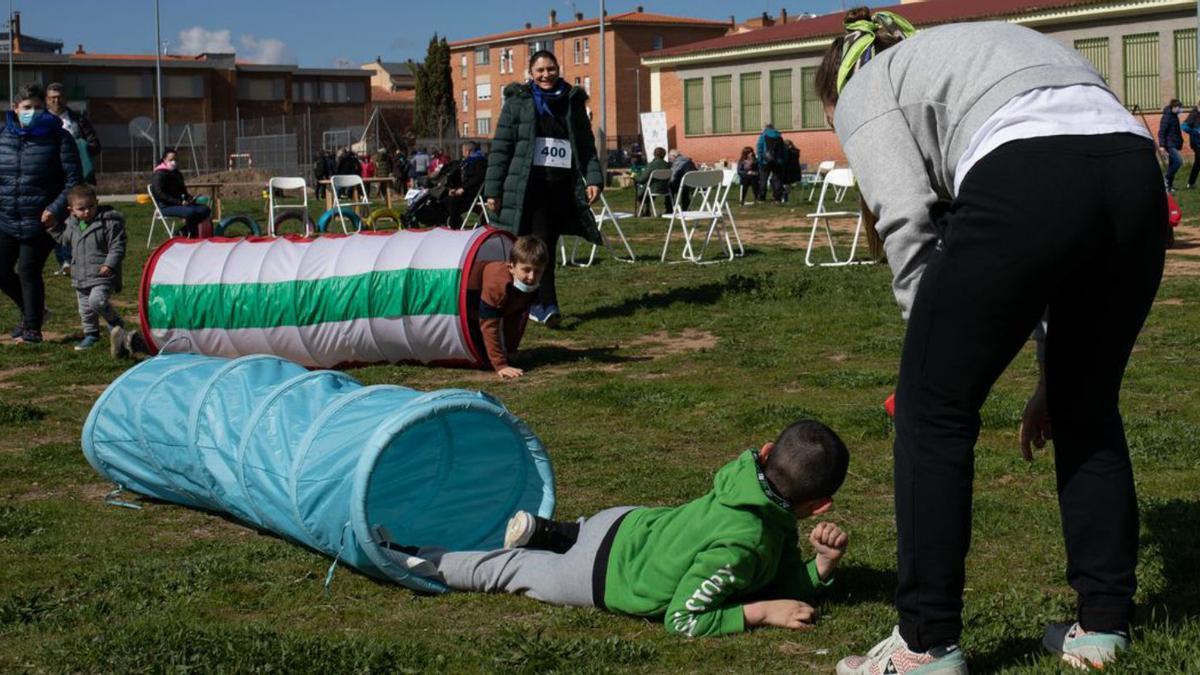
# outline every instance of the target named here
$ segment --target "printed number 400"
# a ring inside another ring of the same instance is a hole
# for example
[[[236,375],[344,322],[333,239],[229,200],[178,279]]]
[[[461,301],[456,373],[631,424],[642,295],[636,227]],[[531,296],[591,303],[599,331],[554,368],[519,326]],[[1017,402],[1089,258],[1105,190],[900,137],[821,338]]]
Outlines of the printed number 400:
[[[541,153],[543,155],[552,158],[565,159],[567,156],[567,148],[559,147],[543,146]]]

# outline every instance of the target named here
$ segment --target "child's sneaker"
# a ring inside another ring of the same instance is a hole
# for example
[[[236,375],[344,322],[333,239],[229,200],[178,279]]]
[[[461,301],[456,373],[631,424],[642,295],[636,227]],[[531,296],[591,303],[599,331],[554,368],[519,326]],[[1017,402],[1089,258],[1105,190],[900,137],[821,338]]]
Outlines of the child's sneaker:
[[[544,320],[541,322],[550,328],[556,328],[561,324],[562,318],[561,312],[556,304],[553,304],[546,306]]]
[[[578,526],[572,523],[562,523],[550,519],[538,517],[524,510],[516,512],[509,520],[505,531],[504,548],[523,548],[564,553],[573,546],[578,536]]]
[[[957,645],[933,649],[927,652],[919,653],[911,651],[902,637],[897,626],[890,637],[884,640],[871,649],[866,656],[851,656],[840,661],[837,665],[836,672],[840,675],[887,675],[896,674],[933,675],[967,675],[968,670],[965,658]]]
[[[83,339],[74,346],[75,351],[85,351],[90,349],[96,345],[99,341],[99,334],[85,334]]]
[[[1053,653],[1061,655],[1062,660],[1077,668],[1084,669],[1102,669],[1117,658],[1118,652],[1128,649],[1130,642],[1128,635],[1120,632],[1087,632],[1077,623],[1060,623],[1048,625],[1042,641],[1044,648]]]

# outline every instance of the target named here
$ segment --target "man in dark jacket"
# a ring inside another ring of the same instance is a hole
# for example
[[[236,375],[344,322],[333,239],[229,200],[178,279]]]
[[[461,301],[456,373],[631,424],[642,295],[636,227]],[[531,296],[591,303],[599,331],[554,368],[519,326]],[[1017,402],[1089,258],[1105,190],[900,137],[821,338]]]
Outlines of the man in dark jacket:
[[[346,175],[361,176],[362,165],[355,152],[350,148],[346,148],[338,158],[334,175]],[[350,190],[345,188],[340,191],[340,197],[347,198],[350,196]]]
[[[335,168],[334,164],[334,160],[331,154],[328,150],[323,149],[318,152],[316,160],[314,161],[313,170],[315,186],[315,194],[317,199],[324,199],[326,194],[327,186],[321,183],[322,180],[328,180],[333,174]]]
[[[95,159],[100,153],[102,148],[94,128],[85,113],[78,113],[68,106],[68,98],[64,86],[60,83],[52,83],[46,87],[46,106],[48,111],[61,119],[63,128],[70,134],[75,141],[79,152],[83,181],[92,185],[96,185],[94,166]],[[68,244],[59,244],[55,249],[55,256],[61,267],[57,274],[66,274],[70,269],[71,250]]]
[[[760,165],[760,194],[765,194],[768,184],[771,188],[773,199],[777,202],[782,202],[785,197],[783,175],[787,158],[787,149],[782,135],[775,128],[773,124],[768,123],[765,127],[758,140],[756,149]]]
[[[469,211],[470,207],[483,185],[487,168],[487,160],[475,142],[468,142],[463,144],[461,149],[462,157],[456,168],[448,177],[447,185],[449,189],[449,209],[448,227],[461,228],[463,215]]]
[[[1169,192],[1174,192],[1174,182],[1175,176],[1182,164],[1182,154],[1183,140],[1179,116],[1182,109],[1182,103],[1177,99],[1172,99],[1162,111],[1158,136],[1159,151],[1169,161],[1165,175],[1165,186]]]
[[[20,343],[41,343],[45,301],[42,267],[55,244],[45,229],[53,227],[67,217],[66,192],[82,180],[77,146],[71,136],[63,130],[60,119],[44,110],[44,92],[37,85],[27,85],[19,90],[14,110],[7,113],[4,127],[0,132],[0,288],[22,311],[22,321],[11,334]]]

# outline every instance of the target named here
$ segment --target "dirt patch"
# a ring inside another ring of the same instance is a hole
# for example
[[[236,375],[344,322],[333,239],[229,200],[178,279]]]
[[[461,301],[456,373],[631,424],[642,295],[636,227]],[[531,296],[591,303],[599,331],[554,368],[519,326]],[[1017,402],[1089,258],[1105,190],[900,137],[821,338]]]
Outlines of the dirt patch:
[[[743,242],[747,245],[770,246],[799,249],[807,248],[813,219],[803,217],[803,213],[768,219],[750,219],[737,222]],[[856,218],[830,218],[829,225],[834,234],[834,240],[841,247],[850,247],[856,223]],[[820,230],[814,243],[827,249],[828,245],[824,232]],[[860,235],[859,245],[861,250],[866,243],[865,235]]]
[[[1165,298],[1154,302],[1154,306],[1181,306],[1185,304],[1184,300],[1181,298]]]
[[[629,346],[643,347],[643,353],[653,358],[658,358],[670,355],[702,351],[715,347],[718,342],[718,338],[710,332],[696,329],[686,329],[674,337],[665,331],[659,331],[629,342]]]
[[[1184,260],[1171,256],[1167,260],[1164,270],[1165,276],[1182,277],[1196,277],[1200,276],[1200,261],[1196,260]]]
[[[0,370],[0,389],[10,389],[17,388],[19,385],[10,380],[25,373],[41,370],[42,366],[19,366],[11,368]]]

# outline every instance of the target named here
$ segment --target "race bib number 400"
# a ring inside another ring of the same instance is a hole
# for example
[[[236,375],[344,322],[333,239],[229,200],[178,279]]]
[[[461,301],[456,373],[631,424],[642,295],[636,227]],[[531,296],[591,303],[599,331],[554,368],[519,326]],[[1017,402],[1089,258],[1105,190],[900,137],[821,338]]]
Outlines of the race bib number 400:
[[[572,162],[572,149],[569,140],[544,137],[535,138],[533,165],[552,168],[567,169],[571,168]]]

